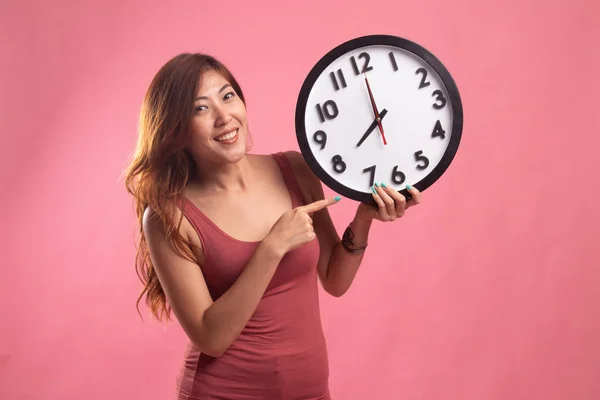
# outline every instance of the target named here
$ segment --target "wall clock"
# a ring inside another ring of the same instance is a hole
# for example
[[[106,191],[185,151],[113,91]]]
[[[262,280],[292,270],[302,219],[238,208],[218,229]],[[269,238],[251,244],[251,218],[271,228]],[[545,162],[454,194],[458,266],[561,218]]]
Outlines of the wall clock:
[[[437,181],[447,169],[455,156],[461,139],[463,123],[463,111],[459,91],[449,72],[435,56],[423,47],[406,39],[389,35],[370,35],[352,39],[332,49],[316,63],[305,79],[298,96],[295,117],[296,134],[301,153],[318,178],[334,191],[346,197],[366,203],[375,204],[370,187],[376,182],[384,182],[408,197],[406,186],[410,184],[422,192]]]

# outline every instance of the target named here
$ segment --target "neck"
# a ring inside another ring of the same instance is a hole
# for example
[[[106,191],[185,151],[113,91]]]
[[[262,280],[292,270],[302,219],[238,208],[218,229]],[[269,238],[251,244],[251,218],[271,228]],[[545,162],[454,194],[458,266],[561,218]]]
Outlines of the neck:
[[[245,156],[235,163],[228,162],[214,163],[206,162],[198,166],[198,170],[197,179],[202,186],[204,190],[215,192],[221,191],[230,192],[237,192],[246,190],[249,187],[252,176],[253,167],[251,162],[247,156]]]

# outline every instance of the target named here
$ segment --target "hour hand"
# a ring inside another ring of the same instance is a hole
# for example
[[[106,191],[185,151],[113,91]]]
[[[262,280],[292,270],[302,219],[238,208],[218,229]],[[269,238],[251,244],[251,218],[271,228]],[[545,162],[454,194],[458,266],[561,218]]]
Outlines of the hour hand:
[[[382,121],[384,117],[387,113],[387,109],[383,109],[379,115],[379,120],[376,118],[371,124],[365,133],[355,147],[359,147],[364,141],[375,129],[380,123],[381,119]]]

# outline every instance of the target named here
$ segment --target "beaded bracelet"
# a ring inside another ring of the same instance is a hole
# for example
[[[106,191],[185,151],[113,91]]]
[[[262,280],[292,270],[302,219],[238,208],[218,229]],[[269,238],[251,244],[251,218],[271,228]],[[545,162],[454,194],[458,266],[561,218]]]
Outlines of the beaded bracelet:
[[[354,234],[352,230],[352,224],[350,223],[344,232],[341,243],[346,251],[352,254],[359,254],[363,253],[368,245],[368,242],[363,245],[357,245],[354,241]]]

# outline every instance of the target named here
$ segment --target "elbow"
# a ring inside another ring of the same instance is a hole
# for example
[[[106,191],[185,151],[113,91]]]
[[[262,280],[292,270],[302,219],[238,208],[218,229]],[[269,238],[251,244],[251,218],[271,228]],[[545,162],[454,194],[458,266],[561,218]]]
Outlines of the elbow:
[[[223,347],[216,347],[208,348],[208,346],[205,350],[201,350],[201,352],[213,358],[217,358],[223,355],[225,352],[227,348]]]
[[[214,358],[222,356],[234,341],[234,339],[228,335],[218,330],[209,330],[203,327],[205,329],[200,329],[193,333],[190,338],[195,347],[202,353]]]
[[[341,297],[348,291],[348,287],[342,287],[338,285],[325,285],[324,288],[327,293],[332,296],[337,298]]]
[[[333,289],[328,291],[328,293],[332,296],[338,298],[342,297],[347,291],[347,289],[342,290],[340,289]]]
[[[210,308],[202,314],[202,319],[189,330],[188,335],[193,345],[202,353],[214,358],[218,358],[224,354],[235,340],[237,336],[235,331],[221,319],[215,317],[214,313],[210,313]]]
[[[197,349],[202,353],[214,358],[217,358],[223,355],[227,349],[228,349],[229,345],[217,340],[204,340],[196,339],[191,341]]]

